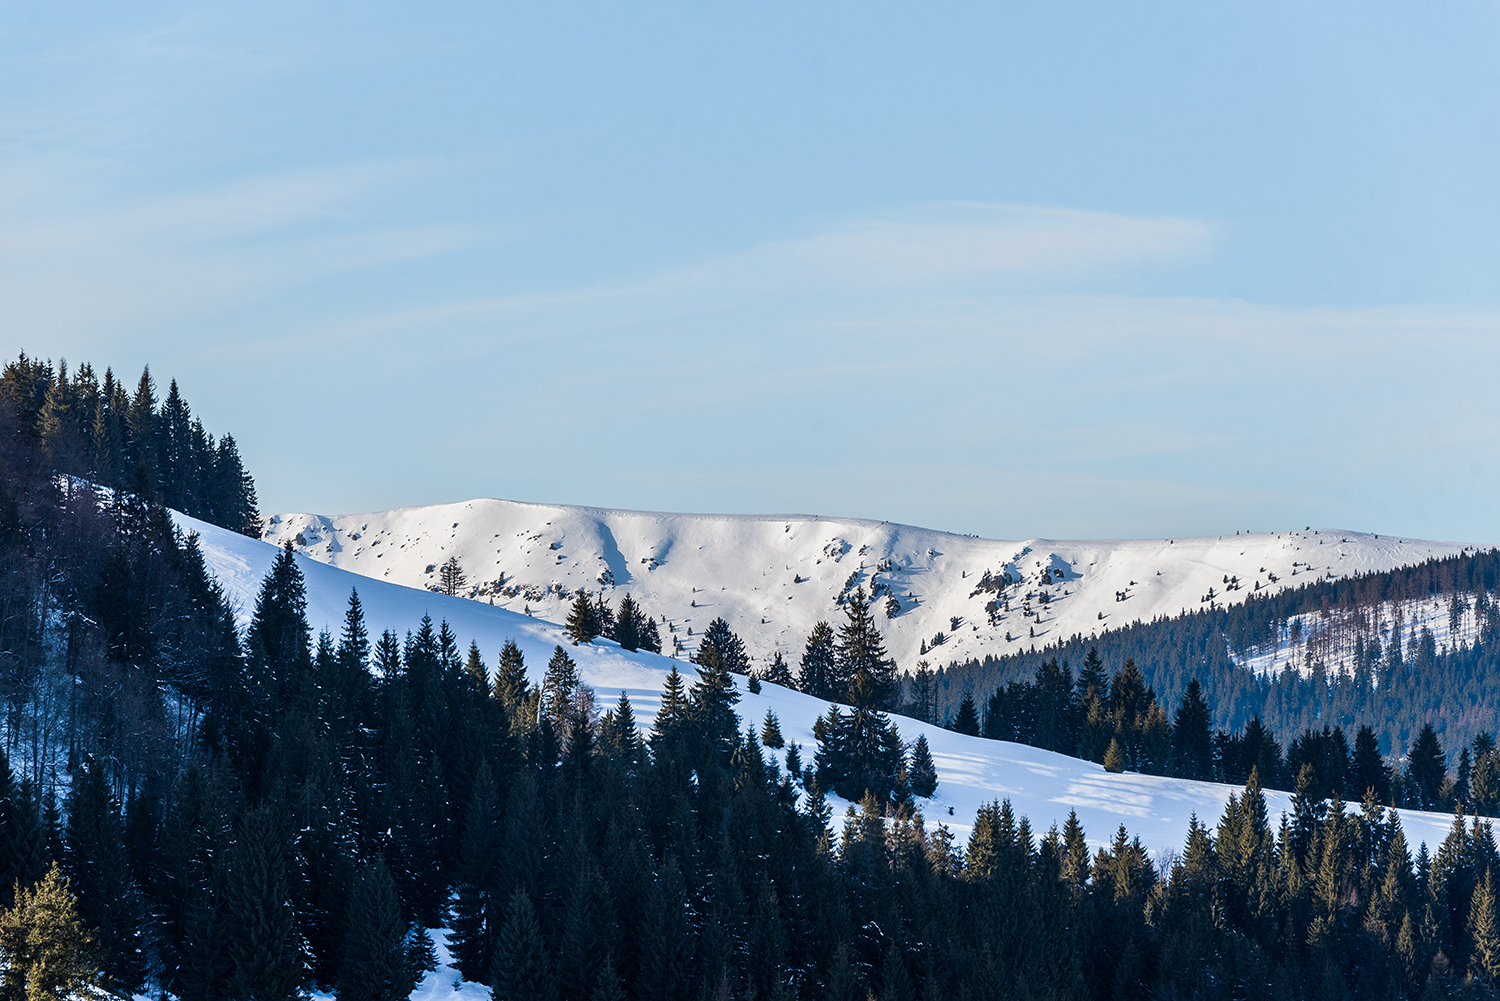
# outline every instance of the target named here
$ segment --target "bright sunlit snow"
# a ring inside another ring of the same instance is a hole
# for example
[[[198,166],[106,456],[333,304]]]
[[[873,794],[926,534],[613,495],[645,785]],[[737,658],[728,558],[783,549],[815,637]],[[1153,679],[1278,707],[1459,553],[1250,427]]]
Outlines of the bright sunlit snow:
[[[920,803],[928,823],[946,822],[963,841],[980,804],[1008,798],[1020,815],[1028,816],[1038,835],[1076,810],[1092,844],[1101,847],[1122,823],[1155,854],[1179,851],[1192,815],[1209,824],[1216,822],[1233,787],[1157,776],[1106,773],[1100,765],[1027,746],[970,737],[897,716],[899,730],[906,742],[926,733],[941,780],[934,799]],[[479,601],[442,595],[360,575],[304,557],[298,561],[307,581],[308,620],[314,630],[340,630],[351,589],[357,587],[372,637],[389,628],[403,635],[417,626],[424,613],[448,622],[465,650],[472,639],[492,666],[505,639],[514,638],[523,650],[532,682],[537,683],[555,646],[562,643],[577,662],[583,680],[595,689],[602,709],[626,692],[641,726],[648,729],[658,707],[664,679],[673,666],[693,678],[691,664],[643,652],[626,652],[607,639],[574,648],[559,624]],[[178,515],[180,526],[199,533],[207,564],[246,623],[262,581],[276,557],[276,547]],[[737,679],[743,696],[737,708],[745,723],[757,727],[768,709],[775,711],[787,741],[802,745],[804,762],[811,762],[814,723],[829,704],[770,684],[758,696],[747,693],[743,679]],[[1451,826],[1452,818],[1439,814],[1404,813],[1409,841],[1437,844]],[[723,526],[726,530],[743,521],[746,534],[791,523],[740,519]],[[1268,791],[1267,798],[1272,817],[1291,808],[1288,794]],[[803,523],[831,531],[832,522]],[[688,526],[715,522],[684,518]],[[944,536],[950,549],[962,538]],[[975,547],[1004,545],[970,540]],[[673,539],[681,548],[686,529]],[[1295,548],[1286,558],[1301,560]],[[729,549],[719,559],[730,564]],[[839,814],[847,805],[834,801]],[[871,532],[887,527],[867,524]]]

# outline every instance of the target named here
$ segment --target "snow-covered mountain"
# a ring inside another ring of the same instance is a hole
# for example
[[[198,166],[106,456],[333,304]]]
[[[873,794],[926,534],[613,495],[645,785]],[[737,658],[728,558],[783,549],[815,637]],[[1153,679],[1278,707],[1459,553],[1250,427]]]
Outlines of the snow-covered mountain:
[[[281,514],[268,519],[264,537],[335,567],[410,587],[435,587],[442,564],[456,555],[468,579],[466,596],[559,622],[575,590],[601,591],[614,602],[627,592],[671,626],[662,630],[664,643],[691,652],[702,629],[718,615],[728,620],[761,666],[779,649],[794,666],[809,632],[818,620],[841,621],[840,604],[858,585],[877,595],[877,619],[900,669],[909,670],[924,657],[935,665],[1047,643],[1204,607],[1322,579],[1390,569],[1462,552],[1470,547],[1325,528],[1160,540],[990,540],[890,523],[814,516],[734,516],[651,513],[485,499],[359,515]]]
[[[935,798],[922,803],[928,822],[945,822],[964,839],[980,804],[1007,798],[1041,832],[1076,810],[1092,844],[1102,846],[1121,823],[1157,853],[1180,851],[1191,814],[1211,823],[1217,819],[1234,787],[1155,776],[1106,773],[1100,765],[1025,746],[970,737],[897,717],[901,736],[909,742],[926,733],[941,779]],[[402,634],[416,626],[423,614],[449,622],[464,648],[472,638],[492,666],[505,639],[515,639],[522,649],[534,684],[555,646],[569,643],[560,625],[502,607],[368,578],[304,557],[298,561],[307,583],[307,613],[313,629],[339,630],[351,589],[357,587],[372,636],[387,628]],[[688,666],[660,655],[624,651],[610,641],[567,648],[604,706],[625,691],[642,726],[649,727],[660,704],[660,692],[670,668]],[[208,567],[247,622],[261,583],[276,557],[274,546],[179,516],[181,527],[198,533]],[[742,698],[736,708],[745,722],[758,723],[769,710],[777,715],[784,735],[804,747],[804,760],[810,760],[815,719],[827,711],[827,703],[771,684],[751,695],[739,678]],[[1411,842],[1439,843],[1452,823],[1447,815],[1408,813],[1402,817]],[[1272,817],[1291,808],[1288,795],[1271,791],[1267,797]],[[825,528],[828,522],[807,522]]]

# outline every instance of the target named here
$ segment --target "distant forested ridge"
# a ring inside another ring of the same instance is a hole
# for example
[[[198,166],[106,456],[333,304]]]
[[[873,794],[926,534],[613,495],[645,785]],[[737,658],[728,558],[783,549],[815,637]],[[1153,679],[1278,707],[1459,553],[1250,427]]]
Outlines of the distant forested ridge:
[[[1429,723],[1446,746],[1462,746],[1497,728],[1500,699],[1500,608],[1495,592],[1500,582],[1500,552],[1488,549],[1380,573],[1323,581],[1248,599],[1243,603],[1135,624],[1009,656],[955,663],[933,670],[933,697],[937,719],[954,714],[966,693],[982,707],[990,693],[1013,682],[1032,680],[1054,658],[1080,671],[1091,647],[1112,671],[1130,660],[1165,705],[1176,705],[1195,678],[1211,707],[1213,727],[1236,731],[1256,717],[1285,743],[1309,728],[1370,726],[1387,754],[1400,756]],[[1262,649],[1285,643],[1276,671],[1255,672],[1244,665]],[[1412,609],[1426,608],[1436,617],[1416,622]]]
[[[226,433],[217,441],[193,415],[174,378],[161,401],[149,369],[145,369],[132,391],[107,368],[101,380],[91,365],[82,363],[70,375],[67,364],[31,359],[23,353],[0,372],[0,433],[11,439],[6,446],[7,475],[19,474],[18,462],[29,470],[68,475],[114,491],[131,491],[143,504],[157,503],[224,528],[259,537],[260,521],[253,479],[244,467],[233,435]]]

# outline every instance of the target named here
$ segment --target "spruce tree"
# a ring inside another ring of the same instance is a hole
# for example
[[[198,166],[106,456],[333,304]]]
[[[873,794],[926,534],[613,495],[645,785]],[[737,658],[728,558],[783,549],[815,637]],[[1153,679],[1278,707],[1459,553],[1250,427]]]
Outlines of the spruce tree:
[[[439,570],[439,588],[442,594],[450,596],[458,596],[464,593],[468,585],[467,577],[462,568],[458,557],[455,553],[448,558]]]
[[[624,650],[636,651],[640,645],[640,637],[644,624],[640,608],[627,592],[622,598],[616,614],[615,631],[615,639]]]
[[[75,779],[69,794],[64,862],[71,884],[79,898],[80,917],[87,926],[97,929],[105,969],[111,978],[129,990],[139,989],[146,974],[145,905],[132,878],[117,802],[110,793],[102,768],[90,761]]]
[[[410,995],[420,976],[420,971],[412,969],[408,952],[410,928],[402,913],[394,882],[382,858],[377,857],[360,865],[351,888],[339,974],[335,994],[339,1001],[400,1001]]]
[[[779,722],[773,711],[768,708],[763,724],[760,741],[763,746],[776,749],[784,748],[785,742],[779,726]]]
[[[508,638],[501,649],[494,689],[495,695],[512,715],[517,708],[525,702],[528,692],[528,684],[523,653],[514,640]]]
[[[936,769],[925,734],[920,734],[912,748],[907,769],[908,780],[913,794],[921,798],[932,798],[939,783]]]
[[[803,692],[819,699],[833,701],[841,699],[845,693],[838,690],[836,680],[836,640],[834,631],[829,623],[820,621],[814,627],[808,638],[800,664],[800,673],[797,687]]]
[[[601,631],[597,607],[586,591],[580,589],[576,593],[565,623],[568,634],[572,639],[574,645],[591,642]]]
[[[491,982],[495,1001],[553,1001],[557,997],[555,978],[531,900],[525,890],[516,892],[509,905],[506,918],[496,937],[494,969]]]
[[[1426,810],[1441,809],[1443,783],[1446,778],[1446,757],[1431,723],[1426,723],[1415,740],[1409,753],[1407,771],[1416,799],[1418,808]]]
[[[1497,923],[1496,898],[1490,869],[1486,868],[1484,876],[1474,893],[1468,918],[1469,935],[1472,946],[1470,968],[1472,974],[1490,987],[1500,981],[1500,923]]]
[[[1173,721],[1172,744],[1175,774],[1185,778],[1207,781],[1213,778],[1212,738],[1210,730],[1210,714],[1198,680],[1194,677],[1189,682]]]
[[[846,623],[840,628],[836,653],[836,688],[849,686],[861,670],[869,676],[872,702],[869,708],[890,709],[899,695],[894,663],[888,656],[862,586],[850,597],[845,607]]]
[[[780,649],[774,653],[772,662],[765,674],[764,681],[771,684],[775,684],[788,689],[795,689],[795,684],[791,676],[790,670]]]
[[[949,728],[956,732],[973,736],[979,736],[980,725],[977,711],[972,693],[966,692],[952,721]]]
[[[1351,781],[1352,791],[1362,798],[1368,790],[1373,789],[1378,802],[1388,803],[1390,799],[1391,772],[1380,752],[1378,740],[1372,729],[1367,725],[1362,725],[1357,732],[1353,755]]]
[[[20,888],[13,906],[0,913],[0,994],[8,999],[40,1001],[47,999],[99,997],[105,993],[106,984],[94,963],[95,941],[78,917],[75,896],[55,862],[48,873],[35,885]]]
[[[293,1001],[301,996],[304,964],[302,941],[291,900],[290,859],[282,824],[272,807],[260,807],[248,815],[229,854],[225,892],[227,937],[233,970],[228,987],[230,995],[250,1001]]]

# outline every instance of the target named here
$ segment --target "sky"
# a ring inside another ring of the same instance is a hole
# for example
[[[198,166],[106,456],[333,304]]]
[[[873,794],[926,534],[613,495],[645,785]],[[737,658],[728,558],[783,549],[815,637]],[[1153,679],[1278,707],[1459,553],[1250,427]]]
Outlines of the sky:
[[[0,20],[0,350],[175,379],[210,431],[233,433],[257,482],[263,512],[349,513],[486,496],[636,509],[861,516],[1000,538],[1158,537],[1327,526],[1448,540],[1499,542],[1500,432],[1500,8],[1494,3],[793,4],[17,3]]]

